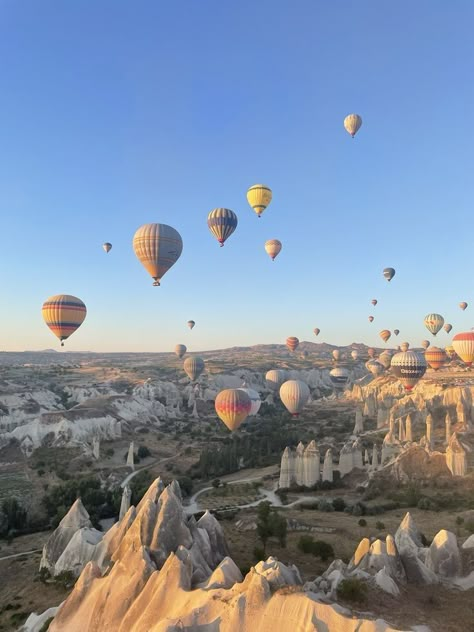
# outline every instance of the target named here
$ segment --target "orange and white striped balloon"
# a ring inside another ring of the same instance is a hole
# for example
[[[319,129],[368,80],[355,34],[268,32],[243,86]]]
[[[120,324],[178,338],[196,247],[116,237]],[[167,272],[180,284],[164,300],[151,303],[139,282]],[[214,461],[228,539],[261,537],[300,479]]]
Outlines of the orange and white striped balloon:
[[[437,347],[431,347],[425,351],[425,359],[428,365],[434,370],[438,370],[447,362],[448,358],[447,354],[445,350]]]
[[[452,340],[452,345],[456,353],[463,361],[466,365],[470,367],[474,361],[474,332],[470,331],[471,332],[463,332],[455,335]]]

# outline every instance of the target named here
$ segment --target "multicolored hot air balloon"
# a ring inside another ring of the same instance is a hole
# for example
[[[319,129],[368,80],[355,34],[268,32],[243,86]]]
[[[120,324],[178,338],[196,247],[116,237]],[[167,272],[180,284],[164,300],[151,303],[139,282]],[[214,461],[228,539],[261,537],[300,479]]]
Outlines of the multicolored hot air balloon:
[[[265,242],[265,250],[273,261],[280,252],[282,248],[282,244],[279,240],[275,239],[272,239]]]
[[[369,358],[373,359],[375,355],[375,349],[373,348],[368,348],[367,352],[369,357]]]
[[[430,341],[428,340],[423,340],[421,343],[422,348],[426,350],[430,345]]]
[[[290,413],[294,416],[298,416],[298,415],[304,407],[308,400],[310,395],[310,390],[306,383],[300,380],[290,380],[283,383],[280,388],[280,399]]]
[[[383,276],[384,276],[386,280],[390,282],[393,277],[394,277],[396,272],[394,268],[388,267],[383,270]]]
[[[251,408],[248,416],[253,416],[257,415],[261,405],[261,400],[258,392],[253,389],[245,387],[238,389],[246,392],[249,397],[251,401]]]
[[[187,320],[187,325],[191,330],[193,329],[195,325],[195,321],[191,320],[189,320],[188,322]]]
[[[358,360],[359,354],[357,350],[352,350],[351,352],[351,356],[354,361]]]
[[[401,352],[407,352],[410,346],[411,345],[407,342],[403,342],[400,346]]]
[[[278,390],[283,383],[287,378],[287,372],[282,369],[277,370],[271,370],[267,372],[265,376],[266,384],[269,389],[274,391]]]
[[[187,350],[187,347],[183,344],[177,344],[175,347],[175,352],[179,359],[181,359],[185,354]]]
[[[61,346],[64,346],[64,341],[78,329],[85,319],[87,312],[85,304],[78,298],[71,295],[60,294],[52,296],[45,301],[42,307],[42,315],[45,322],[52,332],[58,337],[61,342]]]
[[[467,332],[462,332],[454,336],[452,340],[452,345],[456,353],[467,366],[470,367],[474,361],[474,332],[471,331]]]
[[[196,381],[204,370],[205,366],[203,359],[197,356],[191,356],[186,359],[183,364],[184,370],[190,379],[192,381]]]
[[[369,322],[373,322],[374,320],[374,315],[373,317],[372,315],[368,317]]]
[[[348,370],[342,367],[338,367],[332,369],[329,373],[330,380],[333,385],[335,389],[343,389],[347,383],[349,378],[349,374]]]
[[[238,224],[238,219],[236,214],[232,210],[224,208],[216,208],[209,213],[207,221],[209,229],[219,242],[221,247],[224,246],[224,243],[235,230]]]
[[[332,351],[333,360],[334,359],[337,363],[341,357],[341,351],[338,349],[336,349]]]
[[[411,351],[402,352],[395,354],[392,359],[391,368],[392,372],[402,383],[406,391],[411,391],[425,373],[427,368],[427,364],[423,354],[410,350]]]
[[[460,301],[459,306],[463,311],[468,307],[468,303],[466,302],[461,302]]]
[[[379,335],[384,342],[386,342],[390,339],[391,335],[391,333],[390,331],[385,329],[380,332],[379,331]]]
[[[424,320],[424,324],[427,329],[435,336],[440,330],[444,324],[444,318],[440,314],[432,313],[426,316]]]
[[[452,329],[452,325],[450,323],[446,323],[443,328],[444,328],[444,330],[449,334]]]
[[[108,253],[112,248],[112,244],[108,242],[105,242],[102,246],[105,252]]]
[[[252,404],[249,395],[242,389],[225,389],[216,395],[215,404],[215,409],[218,416],[231,431],[235,431],[243,423],[250,413]]]
[[[396,329],[395,328],[393,333],[397,336],[399,335],[400,331],[401,330]]]
[[[286,345],[288,349],[292,352],[294,352],[298,346],[299,344],[299,339],[293,336],[286,338]]]
[[[344,127],[351,136],[353,138],[362,125],[362,118],[357,114],[350,114],[344,118]]]
[[[263,212],[270,203],[272,199],[272,193],[271,189],[267,186],[262,184],[257,184],[250,187],[247,192],[247,199],[249,204],[254,210],[259,218],[260,218]]]
[[[133,240],[133,248],[136,256],[154,280],[153,286],[159,286],[162,278],[167,271],[174,265],[181,255],[183,247],[183,243],[180,234],[173,228],[165,224],[152,223],[142,225],[135,233]]]
[[[371,302],[373,306],[376,306],[378,302],[377,299],[372,299]]]
[[[426,350],[424,356],[426,361],[430,367],[436,371],[442,367],[447,361],[448,357],[444,349],[436,347],[432,347]]]
[[[319,328],[315,328],[313,331],[313,333],[317,336],[319,335],[320,331],[320,329]]]

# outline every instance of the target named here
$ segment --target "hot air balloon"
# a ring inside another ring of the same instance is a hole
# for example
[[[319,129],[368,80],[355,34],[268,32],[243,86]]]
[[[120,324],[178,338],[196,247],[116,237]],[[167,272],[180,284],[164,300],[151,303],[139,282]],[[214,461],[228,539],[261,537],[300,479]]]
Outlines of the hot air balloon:
[[[376,360],[369,360],[365,365],[367,369],[368,370],[376,377],[384,373],[385,369],[385,368],[382,363],[381,363]]]
[[[407,342],[403,342],[400,346],[401,352],[407,352],[409,348],[410,344]]]
[[[427,315],[424,320],[424,324],[427,329],[435,336],[440,330],[443,326],[444,322],[444,318],[439,314],[432,313]]]
[[[349,378],[349,373],[347,369],[341,367],[337,367],[332,369],[329,373],[330,379],[333,385],[337,389],[343,389],[347,383]]]
[[[385,343],[386,342],[387,342],[391,336],[391,332],[390,331],[385,329],[380,332],[379,331],[379,335]]]
[[[374,358],[375,354],[375,349],[371,348],[368,348],[367,352],[370,359]]]
[[[253,416],[257,415],[261,405],[261,400],[258,392],[250,388],[245,387],[240,389],[238,389],[247,393],[251,401],[251,408],[248,416]]]
[[[161,279],[164,275],[176,262],[180,257],[183,247],[181,236],[174,228],[165,224],[152,223],[142,225],[135,233],[133,240],[133,248],[136,256],[154,280],[153,286],[159,286]]]
[[[421,342],[421,346],[426,350],[430,345],[430,341],[428,340],[424,340]]]
[[[398,329],[394,329],[394,332],[393,333],[397,336],[399,335],[400,331]]]
[[[313,331],[316,336],[318,336],[320,332],[320,329],[319,328],[315,328]]]
[[[454,349],[456,354],[460,357],[467,366],[470,367],[474,361],[474,332],[471,331],[467,332],[463,332],[455,335],[452,340],[452,345]]]
[[[247,192],[247,199],[249,204],[254,210],[259,218],[263,212],[270,203],[272,199],[272,193],[271,189],[267,186],[262,184],[257,184],[250,187]]]
[[[372,299],[371,302],[373,306],[377,305],[378,302],[377,299]]]
[[[85,319],[87,312],[85,304],[78,298],[71,295],[61,294],[52,296],[45,301],[42,307],[42,315],[45,322],[52,332],[58,337],[61,342],[61,346],[64,346],[64,341],[78,329]]]
[[[395,272],[396,273],[394,268],[388,267],[383,270],[383,275],[390,283],[391,279],[395,276]]]
[[[341,351],[338,349],[336,349],[332,351],[332,354],[333,358],[336,362],[340,359],[341,355]]]
[[[303,350],[302,354],[300,355],[302,355],[302,359],[306,359],[308,356],[309,355],[307,350]]]
[[[461,302],[460,304],[459,302],[459,306],[463,311],[468,307],[468,303],[466,302]]]
[[[288,349],[292,352],[294,352],[298,346],[299,344],[299,339],[293,336],[286,338],[286,345]]]
[[[265,378],[267,387],[271,390],[277,391],[283,383],[287,378],[287,374],[285,370],[279,369],[281,370],[271,370],[267,372]]]
[[[402,352],[395,354],[392,359],[391,368],[392,372],[402,383],[406,391],[411,391],[413,388],[425,373],[427,368],[426,361],[423,354],[410,350],[411,351]]]
[[[359,354],[357,350],[352,350],[351,352],[351,356],[354,361],[358,360]]]
[[[449,359],[450,360],[454,360],[456,357],[456,353],[453,346],[451,345],[444,348]]]
[[[205,366],[203,359],[197,356],[191,356],[186,359],[183,364],[184,370],[190,379],[192,381],[196,381],[204,370]]]
[[[188,327],[192,330],[193,329],[195,325],[195,321],[191,320],[187,321],[187,323]]]
[[[452,329],[452,325],[448,323],[446,324],[445,324],[443,328],[444,328],[444,330],[449,334]]]
[[[309,398],[310,394],[310,390],[306,383],[300,380],[290,380],[283,383],[280,388],[280,398],[287,409],[293,416],[297,416],[302,410]]]
[[[383,365],[384,369],[389,369],[391,364],[392,356],[388,351],[385,351],[379,356],[377,361],[381,364]]]
[[[105,242],[102,246],[105,252],[108,253],[112,248],[112,244],[108,242]]]
[[[369,322],[373,322],[374,320],[374,316],[369,316],[368,318]]]
[[[282,244],[279,240],[275,239],[272,239],[265,242],[265,250],[273,261],[280,252],[282,248]]]
[[[236,229],[238,222],[237,215],[232,210],[224,208],[216,208],[209,213],[207,223],[210,231],[216,238],[222,247],[224,243]]]
[[[215,404],[215,409],[218,416],[231,431],[236,431],[250,413],[252,405],[249,395],[242,389],[225,389],[216,395]]]
[[[432,347],[426,350],[424,356],[427,363],[430,367],[436,371],[442,367],[446,362],[448,357],[444,349],[436,347]]]
[[[175,352],[179,359],[180,358],[181,359],[185,354],[187,350],[186,346],[183,344],[177,344],[175,347]]]
[[[353,138],[362,125],[362,118],[357,114],[351,114],[346,116],[344,120],[344,127],[351,136]]]

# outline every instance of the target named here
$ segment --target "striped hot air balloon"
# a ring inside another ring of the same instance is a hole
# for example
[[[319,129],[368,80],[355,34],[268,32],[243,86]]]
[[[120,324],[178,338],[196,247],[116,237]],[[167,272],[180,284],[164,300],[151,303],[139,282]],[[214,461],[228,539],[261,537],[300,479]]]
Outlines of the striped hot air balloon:
[[[112,248],[112,244],[108,242],[105,242],[102,247],[107,254]]]
[[[282,244],[279,240],[275,239],[270,239],[272,240],[267,240],[265,243],[265,250],[272,260],[273,261],[280,252],[282,248]]]
[[[175,347],[175,352],[179,359],[180,358],[181,359],[185,354],[187,350],[187,347],[183,344],[177,344]]]
[[[440,314],[432,313],[425,316],[424,323],[425,327],[435,336],[440,330],[444,324],[444,318]]]
[[[349,374],[348,370],[342,367],[338,367],[332,369],[329,373],[329,375],[331,382],[336,389],[343,389],[347,383],[349,378]]]
[[[207,221],[209,229],[219,242],[221,247],[223,246],[225,242],[235,230],[238,224],[238,219],[236,214],[232,210],[224,208],[216,208],[209,213]]]
[[[298,416],[298,415],[304,407],[308,400],[310,395],[310,390],[306,383],[300,380],[290,380],[283,383],[280,388],[280,399],[290,413],[294,416]]]
[[[313,331],[316,337],[317,336],[318,336],[320,332],[320,329],[319,328],[315,328]]]
[[[250,413],[252,405],[249,395],[242,389],[225,389],[216,395],[215,404],[215,409],[217,414],[230,431],[236,431]]]
[[[394,268],[388,267],[383,270],[383,276],[384,276],[386,280],[390,282],[393,277],[395,276],[396,272]]]
[[[262,184],[255,184],[248,189],[247,194],[247,199],[249,204],[254,210],[258,217],[260,218],[263,212],[267,207],[270,203],[272,199],[272,193],[271,189],[267,186]]]
[[[467,332],[462,332],[454,336],[452,340],[452,345],[455,352],[468,367],[470,367],[474,361],[474,332],[471,331]]]
[[[379,334],[379,335],[384,342],[387,342],[391,336],[391,332],[389,330],[383,329]]]
[[[286,345],[288,349],[292,352],[294,352],[298,346],[299,344],[299,339],[293,336],[286,338]]]
[[[287,372],[281,368],[277,370],[271,370],[267,372],[265,376],[266,384],[269,389],[274,391],[279,390],[280,387],[287,378]]]
[[[78,329],[85,319],[87,312],[85,304],[78,298],[71,295],[60,294],[52,296],[45,301],[42,307],[42,315],[45,322],[52,332],[58,337],[61,342],[61,346],[64,346],[64,341]]]
[[[246,392],[250,399],[251,403],[251,408],[248,416],[253,416],[257,415],[261,405],[261,400],[258,392],[250,388],[245,387],[238,390]]]
[[[192,382],[193,381],[197,380],[205,368],[205,364],[202,358],[195,356],[191,356],[186,359],[183,364],[184,370]]]
[[[424,352],[425,359],[427,363],[430,367],[436,371],[442,367],[447,361],[448,357],[445,350],[437,347],[431,347]]]
[[[446,323],[443,328],[447,333],[451,333],[450,332],[452,329],[452,325],[450,323]]]
[[[362,125],[362,118],[357,114],[350,114],[344,118],[344,127],[351,136],[353,138]]]
[[[183,247],[183,243],[180,234],[173,228],[165,224],[152,223],[142,225],[135,233],[133,240],[133,247],[135,254],[144,267],[154,280],[153,286],[159,286],[162,278],[170,268],[174,265],[181,255]]]
[[[411,351],[402,352],[395,354],[392,359],[391,366],[392,373],[402,382],[406,391],[411,391],[425,373],[427,368],[427,364],[423,354],[410,350]]]

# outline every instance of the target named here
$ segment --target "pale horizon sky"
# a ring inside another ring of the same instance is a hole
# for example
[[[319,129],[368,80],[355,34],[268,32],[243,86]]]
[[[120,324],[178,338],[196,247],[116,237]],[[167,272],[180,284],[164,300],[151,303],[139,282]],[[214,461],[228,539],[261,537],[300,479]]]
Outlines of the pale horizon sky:
[[[41,305],[49,296],[63,292],[83,299],[89,311],[84,324],[65,342],[67,351],[171,351],[177,343],[187,344],[189,351],[285,342],[286,337],[343,345],[357,342],[389,348],[406,340],[417,347],[424,338],[445,347],[456,333],[474,327],[474,296],[471,259],[474,169],[472,116],[474,100],[472,28],[474,5],[470,0],[401,0],[397,3],[302,0],[296,4],[281,0],[214,0],[130,3],[123,0],[42,0],[0,0],[0,53],[4,61],[0,107],[0,227],[3,237],[0,258],[3,302],[0,350],[59,349],[59,342],[42,321]],[[131,243],[136,228],[149,221],[169,224],[181,232],[184,253],[157,289],[134,255]],[[206,221],[209,211],[222,205],[238,213],[239,226],[222,249],[209,232]],[[246,202],[246,189],[259,181],[273,189],[273,201],[259,221]],[[424,315],[438,311],[454,329],[435,338],[423,326]],[[353,141],[343,128],[344,117],[352,111],[362,115],[363,126]],[[272,264],[262,245],[271,237],[282,240],[283,250]],[[385,328],[402,332],[384,345],[377,334]],[[381,274],[388,265],[397,270],[390,284]],[[105,240],[114,244],[108,255],[100,247]],[[197,322],[192,332],[185,325],[190,318]],[[458,306],[460,300],[470,303],[465,313]]]

